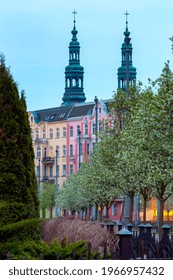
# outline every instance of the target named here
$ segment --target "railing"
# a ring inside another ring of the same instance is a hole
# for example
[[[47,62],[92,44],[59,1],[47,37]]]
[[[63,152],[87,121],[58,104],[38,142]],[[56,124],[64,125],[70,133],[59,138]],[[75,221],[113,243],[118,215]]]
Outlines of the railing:
[[[43,176],[43,182],[49,182],[54,183],[55,182],[55,178],[51,176]]]
[[[159,241],[159,235],[150,223],[146,224],[147,225],[141,224],[135,228],[132,224],[128,224],[125,228],[122,223],[118,223],[116,233],[115,230],[115,224],[111,223],[106,224],[108,230],[111,234],[119,237],[119,249],[117,253],[120,259],[128,260],[129,259],[173,259],[173,233],[170,226],[166,224],[162,227],[162,237]],[[104,225],[102,222],[102,228]]]
[[[48,143],[48,139],[46,138],[35,138],[34,140],[34,144],[47,144]]]
[[[54,164],[55,160],[55,157],[43,157],[42,163],[43,162],[45,164]]]
[[[96,259],[94,260],[101,259],[121,260],[138,259],[153,259],[157,260],[162,259],[167,260],[173,259],[173,233],[169,231],[172,229],[167,225],[162,226],[163,236],[159,242],[157,235],[151,224],[139,224],[138,228],[134,228],[132,224],[128,224],[125,228],[120,222],[117,226],[115,223],[101,223],[101,227],[107,227],[108,235],[107,242],[104,242],[102,249],[102,253],[96,252],[93,255],[92,250],[92,246],[90,242],[88,244],[87,256],[81,255],[77,257],[77,252],[74,250],[72,250],[70,259],[89,259],[87,260]],[[60,260],[61,258],[59,252],[57,251],[54,256],[54,259]],[[7,255],[7,259],[11,259],[11,255],[8,251]],[[44,255],[40,255],[40,259],[44,260],[45,259]],[[114,231],[116,226],[116,232]]]

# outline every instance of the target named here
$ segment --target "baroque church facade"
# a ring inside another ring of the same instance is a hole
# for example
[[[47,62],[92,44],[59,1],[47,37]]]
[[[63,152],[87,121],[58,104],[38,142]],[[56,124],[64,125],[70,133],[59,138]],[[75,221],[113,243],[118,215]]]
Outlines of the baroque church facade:
[[[29,112],[29,118],[31,129],[35,158],[35,167],[38,183],[38,194],[39,196],[45,183],[55,183],[58,188],[62,188],[64,180],[78,170],[82,162],[85,162],[93,150],[96,142],[99,141],[99,132],[105,133],[108,128],[112,126],[111,118],[108,112],[107,106],[110,100],[98,100],[96,95],[93,101],[87,102],[84,91],[84,67],[80,65],[80,45],[77,38],[76,20],[74,16],[74,25],[72,31],[72,38],[69,47],[69,65],[65,67],[65,91],[62,99],[62,103],[59,107],[49,108]],[[125,38],[121,50],[121,67],[118,68],[118,88],[125,90],[128,84],[131,84],[136,78],[136,69],[132,64],[132,45],[130,42],[127,19],[126,22],[126,28],[124,34]],[[118,220],[121,214],[122,199],[117,199],[116,203],[112,205],[110,212],[110,217],[115,220]],[[58,216],[55,208],[53,216]],[[49,215],[43,212],[43,218]],[[94,215],[94,209],[91,215]]]

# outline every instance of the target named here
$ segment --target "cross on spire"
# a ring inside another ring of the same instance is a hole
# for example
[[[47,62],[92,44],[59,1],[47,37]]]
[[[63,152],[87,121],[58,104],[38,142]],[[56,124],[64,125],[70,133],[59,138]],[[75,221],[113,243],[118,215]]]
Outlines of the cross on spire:
[[[126,16],[126,29],[128,29],[128,15],[131,15],[126,11],[127,12],[123,14]]]
[[[74,24],[75,22],[75,15],[78,13],[74,10],[72,13],[74,14]]]

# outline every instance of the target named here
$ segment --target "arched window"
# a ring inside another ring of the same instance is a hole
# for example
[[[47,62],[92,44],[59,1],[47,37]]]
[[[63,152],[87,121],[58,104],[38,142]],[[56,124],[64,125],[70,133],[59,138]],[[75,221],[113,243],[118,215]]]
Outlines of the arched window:
[[[99,124],[99,132],[103,131],[102,130],[102,121],[100,119]]]
[[[39,131],[40,130],[36,129],[36,137],[34,138],[39,139]]]
[[[60,138],[60,129],[58,128],[56,128],[56,138]]]
[[[59,158],[60,154],[60,150],[58,145],[56,147],[57,155]]]
[[[73,126],[70,126],[70,137],[73,137]]]
[[[70,144],[70,156],[73,156],[73,146],[74,145]]]
[[[63,138],[67,137],[66,136],[66,127],[63,127]]]
[[[44,127],[42,134],[43,139],[47,138],[46,137],[46,129]]]
[[[95,134],[96,132],[96,124],[94,122],[92,125],[92,133]]]
[[[39,147],[37,147],[36,152],[37,158],[40,158],[41,156],[41,148]]]
[[[66,156],[66,145],[63,145],[63,152],[62,150],[63,154],[62,152],[63,156]]]
[[[53,129],[51,127],[49,130],[49,138],[52,139],[53,139]]]
[[[88,124],[86,122],[84,127],[85,135],[88,135]]]
[[[76,133],[78,137],[78,132],[80,129],[80,125],[77,125],[77,133]]]

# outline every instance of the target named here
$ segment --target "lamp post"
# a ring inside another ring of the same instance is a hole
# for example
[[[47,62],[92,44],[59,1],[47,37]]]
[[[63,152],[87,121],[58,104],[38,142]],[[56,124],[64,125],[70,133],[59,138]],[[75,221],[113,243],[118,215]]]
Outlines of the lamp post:
[[[96,121],[96,125],[95,129],[96,133],[96,144],[98,141],[98,99],[96,95],[94,100],[95,104],[95,109]]]
[[[78,169],[80,169],[81,165],[81,132],[79,128],[78,130],[78,141],[79,139],[78,144],[78,157],[79,155],[78,162]]]
[[[40,157],[38,160],[38,197],[40,197]]]
[[[55,203],[55,209],[56,213],[54,214],[56,214],[56,218],[58,218],[58,150],[56,147],[56,188]]]

